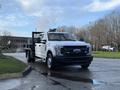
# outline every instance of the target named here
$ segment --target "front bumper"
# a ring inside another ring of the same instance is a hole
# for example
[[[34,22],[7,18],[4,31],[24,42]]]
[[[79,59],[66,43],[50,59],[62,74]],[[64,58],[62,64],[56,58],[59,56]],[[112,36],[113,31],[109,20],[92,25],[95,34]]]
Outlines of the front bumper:
[[[92,60],[93,60],[93,56],[86,56],[72,57],[58,56],[56,56],[54,57],[53,58],[54,63],[59,64],[65,64],[69,65],[67,64],[72,65],[70,64],[74,65],[72,64],[78,65],[76,64],[81,65],[91,64]]]

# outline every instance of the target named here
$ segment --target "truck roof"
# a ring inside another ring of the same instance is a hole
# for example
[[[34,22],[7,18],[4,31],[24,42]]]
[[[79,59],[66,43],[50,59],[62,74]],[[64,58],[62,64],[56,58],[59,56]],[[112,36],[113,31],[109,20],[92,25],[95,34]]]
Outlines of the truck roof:
[[[59,33],[63,34],[67,34],[69,32],[47,32],[50,33],[57,33],[55,34]]]

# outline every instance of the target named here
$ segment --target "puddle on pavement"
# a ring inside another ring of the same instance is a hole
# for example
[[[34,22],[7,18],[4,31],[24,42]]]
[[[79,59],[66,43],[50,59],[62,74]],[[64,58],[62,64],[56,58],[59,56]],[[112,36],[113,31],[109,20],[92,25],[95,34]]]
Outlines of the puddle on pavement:
[[[39,85],[35,85],[31,87],[31,90],[33,90],[40,87]]]
[[[15,79],[3,80],[0,81],[0,90],[12,90],[12,89],[17,87],[23,84],[28,83],[29,82],[21,79],[16,78],[18,79]]]
[[[99,85],[103,84],[103,82],[97,81],[97,80],[86,77],[87,78],[83,77],[80,77],[69,75],[58,73],[54,72],[50,72],[46,73],[47,72],[44,73],[40,73],[46,77],[49,76],[57,78],[66,79],[66,80],[77,81],[85,83],[89,83],[96,86]],[[57,84],[58,84],[58,83],[57,82]]]
[[[0,89],[3,90],[8,90],[16,87],[20,85],[21,83],[21,81],[17,79],[14,79],[10,80],[5,80],[1,82],[0,83]]]
[[[95,80],[94,78],[93,80],[93,85],[95,85],[95,86],[104,84],[104,82]]]
[[[72,66],[71,68],[71,66],[55,69],[57,70],[48,70],[48,68],[46,68],[46,66],[42,64],[40,66],[40,63],[36,63],[36,65],[39,67],[37,68],[34,67],[35,70],[40,71],[38,72],[46,77],[50,77],[48,76],[62,79],[64,79],[72,81],[76,81],[85,83],[89,83],[95,86],[100,85],[105,83],[103,82],[101,82],[97,80],[93,79],[92,78],[93,74],[92,76],[91,70],[90,72],[89,69],[81,69],[80,66]],[[61,84],[58,82],[53,83],[56,85],[57,84]]]

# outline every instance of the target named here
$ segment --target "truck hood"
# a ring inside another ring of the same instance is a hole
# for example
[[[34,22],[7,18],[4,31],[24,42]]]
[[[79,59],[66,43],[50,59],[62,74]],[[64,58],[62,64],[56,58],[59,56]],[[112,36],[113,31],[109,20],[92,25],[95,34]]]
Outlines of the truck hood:
[[[54,45],[52,46],[57,46],[55,45],[60,46],[90,46],[90,44],[85,42],[79,41],[50,41],[50,44]]]

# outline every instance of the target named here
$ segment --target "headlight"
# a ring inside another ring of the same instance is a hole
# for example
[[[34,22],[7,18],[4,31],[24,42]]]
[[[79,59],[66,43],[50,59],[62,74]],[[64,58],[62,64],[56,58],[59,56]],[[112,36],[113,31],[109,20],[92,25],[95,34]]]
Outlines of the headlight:
[[[88,47],[87,45],[88,51],[87,55],[91,55],[92,53],[92,47],[89,45]]]
[[[64,48],[61,46],[55,46],[55,51],[57,56],[61,56],[62,55],[61,52],[61,48]]]

